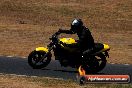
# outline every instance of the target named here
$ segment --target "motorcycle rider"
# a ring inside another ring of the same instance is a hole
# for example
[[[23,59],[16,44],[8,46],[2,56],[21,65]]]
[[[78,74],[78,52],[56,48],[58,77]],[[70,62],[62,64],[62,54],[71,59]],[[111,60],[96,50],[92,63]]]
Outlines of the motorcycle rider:
[[[88,56],[92,53],[95,43],[94,45],[94,40],[89,29],[83,25],[83,23],[81,19],[74,19],[71,24],[71,29],[69,30],[65,30],[59,29],[59,31],[57,32],[61,33],[72,34],[76,34],[76,32],[79,38],[80,39],[76,42],[78,43],[70,44],[66,44],[61,42],[64,46],[73,47],[75,47],[79,49],[83,54],[83,56]]]

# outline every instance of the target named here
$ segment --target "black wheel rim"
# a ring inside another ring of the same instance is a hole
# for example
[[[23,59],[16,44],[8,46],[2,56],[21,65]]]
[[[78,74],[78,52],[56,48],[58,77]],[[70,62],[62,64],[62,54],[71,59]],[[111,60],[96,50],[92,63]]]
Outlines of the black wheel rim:
[[[43,54],[39,52],[38,53],[34,53],[36,54],[32,57],[32,63],[35,65],[41,65],[46,63],[47,62],[47,58],[43,58],[44,56],[44,52]]]
[[[104,56],[98,55],[100,56],[97,56],[91,57],[91,62],[88,62],[88,64],[86,64],[82,67],[86,70],[86,73],[96,73],[103,69],[104,68],[106,64],[106,60]]]

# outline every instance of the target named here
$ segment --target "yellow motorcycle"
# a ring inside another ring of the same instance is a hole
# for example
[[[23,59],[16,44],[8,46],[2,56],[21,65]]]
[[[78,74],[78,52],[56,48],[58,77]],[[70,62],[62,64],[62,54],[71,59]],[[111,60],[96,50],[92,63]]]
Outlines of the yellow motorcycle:
[[[100,71],[105,67],[107,62],[106,58],[108,57],[109,59],[109,55],[108,52],[110,49],[110,48],[107,44],[95,43],[95,48],[94,46],[95,51],[94,49],[95,52],[90,55],[90,57],[83,57],[82,52],[79,52],[79,50],[75,48],[71,48],[63,45],[62,43],[68,44],[72,44],[77,42],[72,38],[61,38],[59,39],[58,37],[59,33],[57,32],[54,34],[53,34],[51,38],[49,38],[51,41],[47,47],[38,47],[33,51],[29,54],[28,59],[28,63],[32,68],[36,69],[40,69],[45,67],[50,63],[52,55],[51,52],[53,50],[55,58],[55,60],[58,60],[60,62],[61,66],[67,67],[68,66],[72,67],[73,68],[77,68],[78,70],[79,66],[82,66],[84,68],[87,73],[96,73]]]

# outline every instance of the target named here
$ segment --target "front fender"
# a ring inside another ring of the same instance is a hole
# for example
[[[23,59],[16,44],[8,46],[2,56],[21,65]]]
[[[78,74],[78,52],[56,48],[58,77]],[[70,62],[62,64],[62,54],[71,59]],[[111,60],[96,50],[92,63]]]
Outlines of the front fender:
[[[47,54],[48,50],[48,49],[44,47],[38,47],[37,46],[36,51],[45,51]]]

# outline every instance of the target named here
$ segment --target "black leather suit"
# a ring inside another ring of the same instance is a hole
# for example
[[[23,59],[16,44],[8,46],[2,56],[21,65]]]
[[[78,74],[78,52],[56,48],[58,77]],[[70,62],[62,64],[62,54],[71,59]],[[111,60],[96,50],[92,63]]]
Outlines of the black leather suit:
[[[74,47],[79,48],[80,51],[81,49],[81,52],[85,52],[84,51],[93,49],[95,44],[94,45],[94,40],[89,29],[84,26],[83,25],[82,30],[77,31],[77,36],[78,34],[79,40],[78,39],[77,43],[73,44],[70,44],[69,47]],[[58,32],[62,33],[71,34],[76,34],[70,30],[61,30]]]

